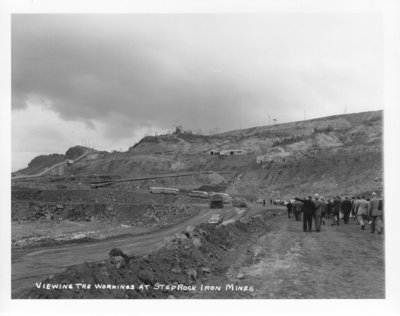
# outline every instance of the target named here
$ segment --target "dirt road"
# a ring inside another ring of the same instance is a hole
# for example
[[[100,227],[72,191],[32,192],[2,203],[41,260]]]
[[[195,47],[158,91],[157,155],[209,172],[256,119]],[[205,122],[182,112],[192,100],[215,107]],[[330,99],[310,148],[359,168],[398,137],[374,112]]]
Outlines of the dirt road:
[[[31,287],[37,282],[49,275],[61,271],[69,266],[86,262],[100,261],[106,259],[110,250],[115,247],[120,248],[129,255],[143,255],[155,247],[157,243],[174,234],[183,230],[189,225],[195,225],[203,222],[207,222],[211,215],[219,212],[215,210],[204,209],[196,216],[171,228],[163,230],[159,232],[133,237],[132,236],[93,243],[74,245],[67,245],[55,248],[25,250],[15,250],[12,254],[12,296],[17,298],[19,292],[25,288]]]
[[[261,237],[234,262],[223,279],[217,280],[210,280],[210,284],[222,283],[253,286],[254,291],[240,292],[231,292],[222,291],[218,293],[199,293],[193,298],[270,298],[274,299],[313,298],[352,298],[385,298],[384,241],[383,235],[372,234],[367,230],[361,231],[360,227],[351,219],[349,225],[331,226],[330,222],[322,228],[322,232],[303,233],[301,223],[282,215],[274,218],[270,222],[272,230]]]
[[[243,243],[237,244],[234,251],[227,251],[225,256],[219,259],[224,267],[202,280],[198,286],[222,285],[223,291],[199,291],[188,294],[190,298],[234,298],[286,299],[347,298],[351,299],[362,298],[385,298],[384,236],[364,231],[351,219],[349,225],[331,226],[329,222],[322,228],[322,232],[303,233],[302,223],[287,218],[283,209],[273,212],[275,216],[268,219],[268,231],[261,234],[254,234]],[[184,229],[190,222],[186,222],[173,228],[149,235],[106,241],[100,243],[31,251],[15,259],[13,266],[13,297],[18,297],[17,291],[33,284],[44,276],[61,270],[67,266],[88,261],[97,261],[105,259],[110,249],[114,247],[121,247],[129,254],[144,254],[165,238]],[[207,220],[212,212],[208,210],[189,221],[194,224]],[[240,288],[238,290],[224,289],[227,284]],[[253,290],[240,290],[249,287]]]

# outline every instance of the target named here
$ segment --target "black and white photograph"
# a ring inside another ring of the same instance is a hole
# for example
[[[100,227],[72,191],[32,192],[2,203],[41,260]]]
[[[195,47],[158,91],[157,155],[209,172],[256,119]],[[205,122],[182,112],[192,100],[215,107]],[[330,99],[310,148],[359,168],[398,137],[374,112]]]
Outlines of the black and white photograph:
[[[384,302],[388,297],[388,224],[387,213],[397,210],[387,202],[385,150],[391,143],[384,141],[386,117],[385,16],[379,11],[243,11],[229,12],[14,12],[10,16],[10,105],[10,130],[11,170],[7,170],[9,206],[7,226],[9,230],[11,287],[9,295],[12,302],[50,300],[132,300],[169,300],[261,300],[265,302],[332,301]]]

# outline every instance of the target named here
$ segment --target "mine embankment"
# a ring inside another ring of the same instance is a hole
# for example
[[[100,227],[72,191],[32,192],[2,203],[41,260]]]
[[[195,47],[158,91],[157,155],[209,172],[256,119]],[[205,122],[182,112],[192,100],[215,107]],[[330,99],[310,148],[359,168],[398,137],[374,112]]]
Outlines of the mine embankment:
[[[34,203],[30,202],[30,207],[19,214],[13,213],[15,217],[12,226],[12,247],[25,247],[54,245],[62,243],[97,240],[129,234],[137,235],[158,230],[175,225],[192,217],[201,211],[199,206],[181,206],[162,204],[115,205],[111,206],[104,204],[62,204]],[[13,205],[14,210],[22,208]]]
[[[68,202],[75,203],[93,202],[94,203],[141,203],[150,200],[148,192],[142,191],[134,191],[108,190],[101,189],[95,190],[44,190],[18,187],[16,188],[12,188],[11,196],[12,200],[36,201],[68,203]],[[178,197],[170,195],[152,195],[151,200],[156,202],[165,203],[174,203]]]
[[[43,281],[36,283],[34,288],[23,293],[20,297],[27,298],[168,298],[192,295],[192,291],[200,289],[202,282],[225,274],[228,268],[230,261],[242,251],[244,246],[250,243],[253,239],[269,230],[268,218],[272,217],[272,212],[263,212],[262,214],[242,219],[236,222],[225,226],[221,225],[203,224],[196,226],[191,226],[158,244],[155,250],[142,256],[131,256],[128,260],[121,256],[104,256],[105,260],[95,263],[88,263],[70,267],[62,273],[58,273]],[[85,288],[76,284],[84,284]]]
[[[141,192],[128,192],[113,190],[46,190],[22,189],[18,188],[12,191],[12,247],[25,247],[53,245],[70,242],[97,240],[129,234],[135,235],[158,230],[169,227],[186,220],[198,214],[207,202],[200,199],[190,199],[185,197],[166,195],[151,195]],[[187,199],[186,203],[180,202]]]

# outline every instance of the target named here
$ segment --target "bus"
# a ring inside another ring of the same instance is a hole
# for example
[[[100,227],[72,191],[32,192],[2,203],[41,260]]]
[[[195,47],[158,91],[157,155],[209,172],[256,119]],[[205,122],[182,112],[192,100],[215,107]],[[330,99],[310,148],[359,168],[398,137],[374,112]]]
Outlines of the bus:
[[[191,197],[208,198],[209,196],[208,192],[202,191],[191,191],[190,193],[189,191],[189,196]]]
[[[174,188],[156,187],[150,187],[150,193],[157,194],[170,194],[177,195],[179,193],[179,189]]]

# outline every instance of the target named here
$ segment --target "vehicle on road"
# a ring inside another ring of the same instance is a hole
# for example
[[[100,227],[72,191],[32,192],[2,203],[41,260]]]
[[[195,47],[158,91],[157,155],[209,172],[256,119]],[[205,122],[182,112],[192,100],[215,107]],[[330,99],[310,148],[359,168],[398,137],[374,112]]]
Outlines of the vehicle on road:
[[[156,187],[150,187],[150,193],[157,194],[170,194],[177,195],[179,193],[179,189],[174,188]]]
[[[212,215],[209,221],[208,222],[208,223],[213,224],[221,224],[223,221],[223,216],[219,214],[216,214]]]
[[[232,198],[231,197],[228,193],[218,192],[211,192],[210,195],[218,195],[222,196],[223,200],[223,203],[227,204],[228,203],[232,202]]]
[[[232,206],[234,207],[241,208],[245,208],[247,207],[247,203],[246,202],[243,198],[236,198],[232,200]]]
[[[278,199],[273,201],[273,205],[282,206],[286,205],[284,203],[286,202],[283,200]]]
[[[222,195],[218,194],[212,194],[210,197],[210,207],[211,209],[216,208],[223,208],[224,206],[224,200]]]
[[[208,192],[202,191],[191,191],[190,193],[189,191],[189,196],[191,197],[208,198],[209,196]]]

